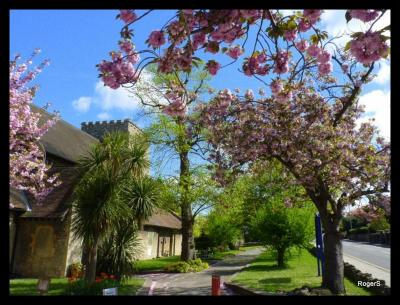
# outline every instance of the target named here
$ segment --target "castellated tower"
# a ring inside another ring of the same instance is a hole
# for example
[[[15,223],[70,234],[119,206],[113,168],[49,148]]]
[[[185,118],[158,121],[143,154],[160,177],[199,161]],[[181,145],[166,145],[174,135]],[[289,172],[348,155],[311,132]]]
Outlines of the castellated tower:
[[[81,129],[87,133],[100,140],[104,137],[107,132],[118,131],[127,132],[131,134],[135,134],[143,131],[138,127],[129,119],[122,120],[124,121],[119,120],[115,121],[114,120],[108,121],[85,122],[81,123]]]
[[[109,132],[117,131],[126,132],[132,135],[143,132],[139,127],[134,124],[130,119],[126,119],[122,121],[120,120],[115,121],[113,120],[109,121],[83,122],[81,124],[81,129],[85,132],[100,140],[101,141],[105,135]],[[147,159],[150,160],[150,152],[151,151],[147,150]],[[146,174],[150,174],[150,169],[149,167]]]

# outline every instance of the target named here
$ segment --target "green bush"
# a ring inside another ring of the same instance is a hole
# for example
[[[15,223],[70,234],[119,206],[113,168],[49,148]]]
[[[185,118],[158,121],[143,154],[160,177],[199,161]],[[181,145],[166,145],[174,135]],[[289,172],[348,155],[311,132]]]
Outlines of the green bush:
[[[390,229],[390,225],[384,216],[381,216],[377,218],[371,221],[371,222],[369,225],[370,230],[374,232],[387,230]]]
[[[206,233],[213,247],[220,247],[227,251],[229,249],[229,245],[234,245],[238,243],[242,238],[242,233],[240,228],[228,215],[214,213],[209,216],[207,230],[206,228]]]
[[[362,226],[364,227],[356,228],[349,230],[349,234],[361,234],[370,233],[370,230],[368,226]]]
[[[168,265],[165,267],[164,268],[165,271],[170,272],[186,273],[189,272],[190,266],[188,263],[184,262],[179,262],[177,263],[173,263],[175,264]]]
[[[143,246],[141,243],[137,228],[129,219],[125,219],[115,226],[113,231],[109,235],[107,239],[101,244],[98,250],[97,269],[97,274],[102,272],[115,275],[119,278],[125,277],[134,274],[134,265],[143,251]]]
[[[186,262],[183,261],[172,264],[165,267],[164,270],[168,272],[176,273],[180,273],[197,272],[207,269],[209,267],[208,263],[202,261],[201,259],[197,258],[197,259]]]
[[[72,278],[79,278],[83,277],[84,270],[84,266],[80,262],[76,262],[69,265],[67,271],[67,277]]]

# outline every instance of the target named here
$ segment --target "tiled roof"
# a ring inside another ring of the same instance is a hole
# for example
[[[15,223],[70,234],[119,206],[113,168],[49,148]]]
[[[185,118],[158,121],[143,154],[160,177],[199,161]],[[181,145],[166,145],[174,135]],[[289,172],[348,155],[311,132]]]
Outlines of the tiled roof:
[[[45,135],[41,138],[40,142],[44,145],[46,152],[61,158],[75,163],[79,160],[81,156],[88,152],[90,145],[98,142],[98,140],[92,136],[61,119],[53,126],[49,129]],[[32,111],[41,113],[41,118],[39,121],[40,125],[52,117],[53,115],[42,109],[32,105]]]
[[[144,225],[151,226],[170,228],[175,229],[179,229],[179,231],[182,227],[181,219],[176,215],[170,212],[165,211],[160,209],[157,209],[153,215],[147,220],[143,222]]]
[[[9,201],[10,205],[10,209],[16,211],[27,211],[31,210],[31,208],[27,198],[23,192],[15,189],[14,188],[10,188]]]
[[[59,179],[63,182],[51,192],[47,196],[41,203],[37,203],[32,196],[28,196],[28,199],[31,204],[32,210],[25,213],[20,217],[29,218],[63,218],[68,212],[71,206],[70,198],[76,181],[76,172],[75,168],[72,163],[68,164],[67,162],[63,164],[56,164],[50,169],[56,171],[62,166],[62,171],[58,170],[60,173]]]

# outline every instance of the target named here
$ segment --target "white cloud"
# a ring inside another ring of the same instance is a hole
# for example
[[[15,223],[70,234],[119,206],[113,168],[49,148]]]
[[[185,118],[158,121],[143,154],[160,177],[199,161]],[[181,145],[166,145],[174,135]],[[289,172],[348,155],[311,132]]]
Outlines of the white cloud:
[[[95,91],[94,102],[102,108],[102,109],[107,111],[115,109],[125,111],[131,111],[136,110],[139,106],[139,101],[133,97],[133,95],[125,88],[121,87],[117,89],[111,89],[110,87],[104,86],[103,82],[99,80],[95,86]]]
[[[101,112],[103,113],[99,113],[97,116],[97,118],[98,118],[102,120],[108,120],[112,117],[111,116],[110,114],[106,112]]]
[[[93,93],[91,97],[81,97],[73,101],[73,107],[81,112],[87,112],[92,104],[101,110],[97,115],[98,119],[106,120],[110,118],[113,110],[121,111],[126,117],[131,117],[133,113],[139,111],[143,106],[141,101],[135,93],[140,93],[140,95],[144,101],[149,104],[169,104],[158,90],[152,81],[152,75],[146,70],[141,73],[140,79],[133,88],[127,88],[121,87],[117,89],[111,89],[110,87],[104,86],[104,83],[100,79],[96,82]]]
[[[91,97],[87,97],[83,96],[73,101],[72,104],[75,110],[76,110],[83,113],[88,111],[90,107],[92,100],[92,98]]]
[[[343,47],[348,40],[349,42],[349,36],[344,34],[349,34],[360,31],[364,32],[368,30],[371,24],[372,23],[365,23],[357,19],[353,19],[347,23],[345,17],[346,10],[325,10],[321,18],[321,24],[322,28],[328,32],[330,36],[343,35],[343,36],[333,41],[337,44],[337,45]],[[390,24],[390,9],[379,19],[373,27],[374,30],[381,29]],[[326,46],[331,50],[333,50],[333,44]],[[389,46],[391,41],[388,41]],[[387,34],[389,33],[385,32]]]
[[[386,83],[390,81],[390,64],[386,63],[388,62],[384,60],[382,60],[378,63],[380,64],[380,68],[377,74],[377,76],[373,81],[373,83],[376,83],[381,85]]]
[[[361,96],[359,100],[360,105],[365,105],[365,113],[362,118],[358,121],[358,125],[359,123],[368,121],[369,118],[375,118],[374,125],[378,127],[381,136],[382,136],[388,140],[390,139],[390,91],[374,90]]]

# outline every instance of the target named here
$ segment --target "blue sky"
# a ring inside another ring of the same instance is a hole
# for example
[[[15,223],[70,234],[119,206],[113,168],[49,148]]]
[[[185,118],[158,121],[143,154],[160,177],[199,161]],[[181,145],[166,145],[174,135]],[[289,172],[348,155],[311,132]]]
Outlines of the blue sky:
[[[39,64],[43,59],[51,59],[51,64],[40,74],[36,80],[40,87],[34,102],[41,106],[49,102],[53,103],[50,110],[58,110],[64,120],[79,128],[81,123],[85,121],[98,121],[114,119],[132,118],[141,128],[149,125],[149,120],[144,118],[136,103],[126,94],[120,91],[116,92],[103,87],[98,78],[98,72],[95,65],[103,59],[108,59],[108,52],[116,49],[122,22],[114,18],[119,11],[113,10],[13,10],[10,14],[10,52],[11,56],[19,52],[23,58],[27,58],[36,47],[42,48],[42,53],[34,60],[34,64]],[[385,136],[389,138],[390,114],[390,66],[388,62],[382,61],[376,70],[378,77],[376,81],[366,87],[360,101],[366,105],[369,115],[374,116],[378,125]],[[236,88],[245,89],[252,88],[254,92],[263,86],[260,82],[237,72],[238,64],[234,64],[222,70],[212,79],[211,84],[216,89],[228,88],[232,90]],[[146,49],[144,42],[152,30],[161,28],[172,15],[174,11],[166,10],[158,10],[151,13],[136,24],[134,28],[136,49]],[[339,32],[343,30],[353,30],[352,26],[357,27],[357,23],[352,21],[350,25],[346,25],[344,21],[344,11],[326,11],[324,16],[326,20],[322,25],[330,32]],[[220,55],[215,58],[225,64],[229,62],[229,58],[225,55]],[[166,172],[172,173],[177,164],[173,163]],[[383,17],[382,24],[388,24],[391,20]],[[248,40],[253,42],[254,30]],[[139,16],[142,11],[136,11]],[[248,50],[253,48],[249,45]]]

